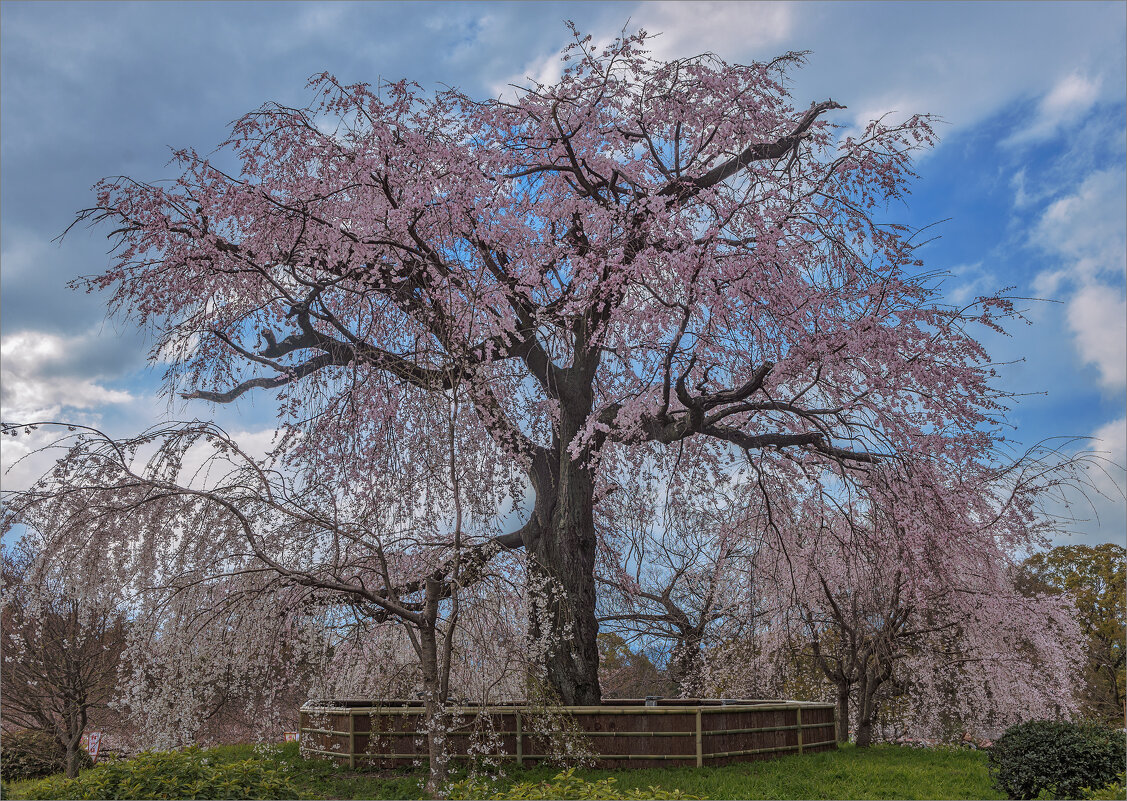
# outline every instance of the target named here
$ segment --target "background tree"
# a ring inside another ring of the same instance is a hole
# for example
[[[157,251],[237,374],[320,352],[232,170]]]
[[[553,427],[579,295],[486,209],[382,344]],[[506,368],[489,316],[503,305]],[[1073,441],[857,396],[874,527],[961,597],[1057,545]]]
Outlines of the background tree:
[[[700,698],[704,691],[706,653],[720,642],[750,636],[765,599],[759,595],[754,557],[764,531],[758,489],[745,475],[714,470],[708,460],[699,460],[691,443],[681,452],[655,451],[644,472],[621,477],[598,508],[596,524],[601,542],[596,577],[600,587],[598,618],[599,626],[647,649],[660,648],[676,695]]]
[[[1124,720],[1125,650],[1127,635],[1127,611],[1125,605],[1127,562],[1127,549],[1113,542],[1095,546],[1069,545],[1034,554],[1023,563],[1021,579],[1029,591],[1050,591],[1066,594],[1075,605],[1080,625],[1087,644],[1084,709],[1090,715],[1118,725]]]
[[[970,474],[934,478],[949,483],[949,498],[961,494],[964,483],[974,487],[961,503],[939,507],[917,502],[898,470],[874,469],[864,490],[829,483],[794,504],[768,503],[768,536],[763,539],[756,563],[759,582],[772,581],[781,602],[757,626],[757,642],[724,660],[728,670],[767,674],[769,686],[782,687],[798,665],[814,664],[833,688],[839,708],[840,738],[853,734],[859,746],[872,743],[880,713],[891,698],[917,718],[912,727],[918,735],[956,737],[963,729],[940,731],[951,725],[991,734],[1028,717],[1063,717],[1074,711],[1076,621],[1066,602],[1045,594],[1026,596],[1016,590],[1012,574],[1019,542],[1043,544],[1060,523],[1038,506],[1050,495],[1083,478],[1082,462],[1049,445],[1034,449],[1013,462]],[[734,682],[716,669],[712,681]],[[912,528],[900,523],[911,517]]]
[[[879,720],[900,724],[913,736],[952,741],[968,730],[982,736],[995,736],[1009,725],[1034,717],[1060,719],[1074,711],[1073,687],[1078,664],[1070,647],[1077,628],[1068,609],[1044,596],[1029,598],[1016,592],[1003,571],[978,568],[957,584],[934,575],[922,586],[907,576],[910,569],[895,551],[878,554],[857,547],[836,555],[819,548],[816,565],[807,565],[809,586],[795,611],[801,622],[790,645],[798,663],[810,658],[834,689],[838,709],[839,739],[865,747],[875,742]]]
[[[105,587],[93,594],[87,589],[74,587],[60,566],[40,563],[31,547],[36,532],[30,530],[15,547],[3,550],[3,617],[2,636],[3,668],[0,679],[5,724],[45,731],[66,754],[66,776],[73,778],[79,769],[79,744],[92,711],[106,708],[116,689],[121,655],[126,643],[127,625],[125,613]]]
[[[669,696],[674,688],[666,671],[657,666],[646,652],[642,643],[633,648],[623,637],[612,631],[601,631],[598,637],[601,661],[600,670],[600,682],[604,697],[615,698],[644,698],[651,695]]]
[[[1006,397],[993,387],[988,356],[969,332],[975,322],[994,326],[1011,308],[997,297],[961,309],[944,307],[914,254],[910,231],[878,221],[906,193],[911,153],[932,141],[927,117],[876,121],[839,141],[824,115],[842,107],[831,99],[796,109],[786,89],[786,71],[802,62],[800,53],[742,67],[708,55],[665,63],[648,58],[642,32],[600,48],[577,33],[558,83],[525,87],[514,101],[477,102],[453,90],[426,99],[411,83],[347,86],[324,74],[312,80],[316,101],[302,110],[270,104],[238,120],[221,156],[176,152],[183,174],[168,184],[106,179],[81,219],[107,223],[116,246],[114,266],[87,286],[112,290],[111,309],[155,331],[172,393],[228,403],[253,390],[274,391],[289,435],[282,443],[293,465],[317,471],[328,461],[355,477],[380,464],[380,431],[408,430],[401,467],[445,431],[445,422],[413,415],[420,398],[459,391],[476,453],[520,470],[507,502],[519,506],[527,486],[535,497],[523,525],[473,549],[525,548],[532,583],[549,594],[549,603],[530,609],[529,633],[563,646],[546,651],[543,672],[564,703],[598,702],[594,513],[610,476],[656,444],[676,449],[692,438],[708,443],[697,452],[720,463],[741,455],[786,475],[790,487],[811,487],[828,474],[861,485],[873,463],[929,462],[905,475],[918,502],[949,502],[936,478],[991,461]],[[454,563],[433,564],[448,594]]]

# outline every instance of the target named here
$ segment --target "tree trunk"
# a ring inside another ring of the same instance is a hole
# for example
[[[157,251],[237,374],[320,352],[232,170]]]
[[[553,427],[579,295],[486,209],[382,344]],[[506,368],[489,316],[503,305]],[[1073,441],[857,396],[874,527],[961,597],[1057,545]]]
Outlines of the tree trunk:
[[[858,700],[858,724],[856,738],[856,747],[867,747],[872,744],[874,723],[877,711],[876,694],[883,682],[880,676],[872,677],[864,674],[859,685]]]
[[[684,634],[676,646],[672,664],[672,676],[678,695],[683,698],[700,698],[703,692],[703,655],[701,647],[702,636],[697,631],[691,631]]]
[[[429,772],[425,790],[432,797],[438,798],[446,783],[450,758],[449,747],[449,717],[445,709],[445,701],[436,700],[434,693],[427,692],[426,711],[427,720]]]
[[[531,632],[542,663],[544,681],[554,697],[550,700],[566,705],[597,705],[601,698],[598,676],[597,624],[595,617],[595,600],[596,588],[594,579],[595,539],[592,510],[593,501],[591,476],[578,475],[562,486],[549,528],[530,551],[533,561],[530,570],[531,591],[539,596],[530,603]]]
[[[78,755],[79,748],[73,744],[68,744],[66,751],[66,763],[65,774],[68,779],[77,777],[79,770],[78,765],[79,753]]]
[[[546,700],[565,705],[599,705],[601,698],[598,674],[599,663],[595,609],[596,587],[594,576],[596,541],[594,521],[594,474],[584,463],[586,452],[573,459],[568,446],[584,421],[591,401],[581,399],[577,403],[561,404],[560,441],[555,450],[558,461],[552,465],[547,458],[534,465],[532,477],[537,497],[535,513],[540,533],[525,544],[530,558],[530,593],[530,597],[529,620],[539,675],[529,676],[534,683],[543,683],[552,697]]]
[[[837,740],[842,743],[849,742],[849,717],[850,713],[849,704],[849,684],[839,684],[838,688],[837,705],[838,723]]]
[[[56,728],[55,735],[56,742],[63,747],[65,756],[65,774],[68,779],[77,777],[79,770],[79,755],[81,738],[87,724],[87,714],[85,708],[80,706],[76,711],[73,706],[60,724],[64,729],[61,736],[58,728]]]
[[[419,631],[421,665],[426,721],[429,772],[425,790],[432,797],[438,797],[446,782],[450,757],[448,740],[449,728],[445,705],[446,699],[441,697],[440,676],[438,665],[438,650],[436,634],[433,628],[422,627]]]
[[[872,743],[873,719],[873,713],[865,714],[864,705],[862,705],[862,712],[859,717],[856,739],[856,746],[860,748],[869,747]]]

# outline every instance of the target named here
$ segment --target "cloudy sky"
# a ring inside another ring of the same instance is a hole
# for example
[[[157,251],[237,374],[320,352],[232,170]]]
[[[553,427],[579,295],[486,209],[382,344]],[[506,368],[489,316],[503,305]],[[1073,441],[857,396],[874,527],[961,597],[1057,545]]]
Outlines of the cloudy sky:
[[[346,82],[410,78],[429,88],[452,84],[478,97],[495,96],[527,76],[549,78],[558,73],[557,53],[568,40],[565,19],[601,40],[638,27],[660,35],[652,47],[660,57],[678,57],[711,51],[732,62],[763,60],[789,50],[811,50],[808,66],[793,77],[796,104],[831,98],[848,106],[835,120],[853,126],[885,112],[938,114],[941,144],[917,164],[921,178],[900,221],[915,225],[934,223],[938,238],[922,251],[929,268],[946,272],[945,292],[955,302],[1004,287],[1023,298],[1028,322],[987,340],[997,361],[1007,362],[1002,385],[1024,395],[1011,415],[1014,441],[1028,445],[1049,437],[1089,437],[1118,464],[1127,463],[1127,309],[1125,293],[1127,3],[665,3],[44,3],[7,1],[0,8],[0,211],[2,404],[5,421],[51,418],[97,424],[120,436],[164,418],[213,417],[249,442],[269,442],[272,409],[264,398],[218,409],[158,397],[159,371],[146,367],[146,336],[104,316],[104,298],[68,290],[67,281],[105,268],[107,243],[98,232],[79,230],[56,242],[77,210],[93,202],[89,187],[102,176],[123,174],[150,181],[171,176],[169,148],[191,146],[205,153],[224,139],[229,122],[267,101],[304,106],[308,76],[327,70]],[[1094,479],[1113,497],[1079,505],[1071,542],[1125,541],[1124,501],[1115,497],[1123,472]],[[30,442],[4,442],[5,487],[24,485],[43,463],[18,460]]]

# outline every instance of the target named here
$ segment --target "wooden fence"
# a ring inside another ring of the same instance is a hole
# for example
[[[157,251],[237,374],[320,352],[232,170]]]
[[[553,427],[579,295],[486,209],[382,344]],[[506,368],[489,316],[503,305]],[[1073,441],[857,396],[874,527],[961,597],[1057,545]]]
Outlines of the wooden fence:
[[[667,699],[648,707],[642,700],[618,699],[600,705],[542,709],[516,703],[448,708],[455,722],[448,737],[450,752],[457,757],[475,755],[532,765],[557,751],[562,737],[593,755],[596,765],[604,768],[711,765],[836,749],[836,710],[833,704],[778,700]],[[387,768],[425,762],[428,753],[421,701],[348,699],[310,702],[301,708],[300,738],[303,753],[345,762],[351,767]]]

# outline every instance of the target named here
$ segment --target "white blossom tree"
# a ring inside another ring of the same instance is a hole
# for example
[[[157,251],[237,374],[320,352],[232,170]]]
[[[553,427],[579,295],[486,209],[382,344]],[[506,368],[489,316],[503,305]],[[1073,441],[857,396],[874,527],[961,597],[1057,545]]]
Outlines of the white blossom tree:
[[[5,723],[43,731],[50,735],[65,754],[66,776],[75,777],[79,767],[80,742],[92,712],[106,708],[117,690],[121,656],[126,644],[128,625],[122,597],[111,587],[82,587],[74,582],[75,575],[59,564],[37,558],[36,548],[45,545],[38,531],[30,528],[16,545],[3,551],[2,662],[0,685]]]

